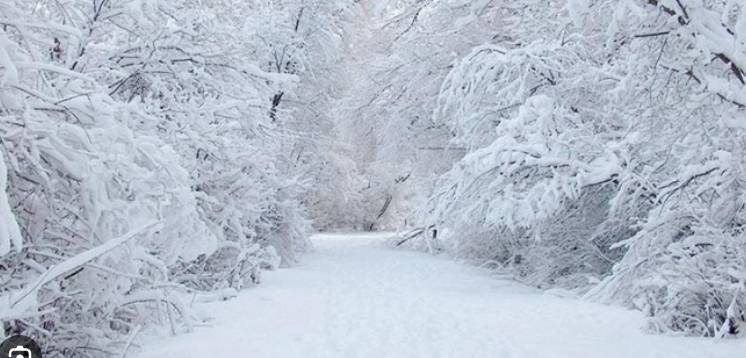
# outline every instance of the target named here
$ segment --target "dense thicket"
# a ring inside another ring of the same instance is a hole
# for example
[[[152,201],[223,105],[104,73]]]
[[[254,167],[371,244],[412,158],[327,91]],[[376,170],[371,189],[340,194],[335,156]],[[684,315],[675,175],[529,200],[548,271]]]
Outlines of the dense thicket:
[[[329,125],[293,110],[293,101],[311,101],[306,110],[325,110],[310,94],[333,86],[333,82],[317,83],[308,78],[320,77],[337,60],[325,52],[340,42],[340,24],[353,3],[314,1],[239,1],[77,0],[61,2],[0,1],[0,250],[0,336],[22,333],[42,340],[48,357],[98,357],[121,354],[141,328],[163,323],[176,333],[195,324],[189,302],[227,297],[245,285],[259,282],[262,269],[293,263],[306,248],[310,224],[306,202],[315,179],[308,166],[323,160],[321,146],[305,147],[307,132],[320,138]]]
[[[377,62],[368,83],[360,84],[371,93],[359,99],[364,118],[371,118],[376,140],[367,171],[383,171],[382,193],[401,186],[395,179],[410,174],[419,198],[404,215],[418,216],[417,225],[436,229],[439,236],[423,235],[430,250],[442,250],[514,273],[517,278],[538,286],[576,289],[593,299],[619,303],[640,309],[651,317],[651,327],[659,331],[670,330],[717,337],[738,331],[744,319],[746,251],[745,126],[746,10],[740,2],[691,0],[639,1],[401,1],[385,9],[378,33],[389,36],[378,40],[389,59]],[[377,160],[392,164],[394,168],[377,166]],[[372,200],[382,201],[385,195],[376,193]],[[430,150],[441,149],[436,158]]]

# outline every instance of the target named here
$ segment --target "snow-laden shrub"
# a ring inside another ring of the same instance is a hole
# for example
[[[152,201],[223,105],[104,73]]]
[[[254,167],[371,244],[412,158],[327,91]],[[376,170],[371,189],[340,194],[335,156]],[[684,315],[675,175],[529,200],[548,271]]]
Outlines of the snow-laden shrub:
[[[178,156],[158,138],[136,136],[117,121],[116,116],[131,115],[128,109],[102,97],[91,96],[75,104],[67,103],[60,113],[9,108],[0,128],[11,171],[11,202],[25,237],[21,250],[2,257],[3,301],[9,311],[3,313],[5,333],[27,333],[47,341],[50,356],[81,357],[98,355],[106,342],[136,331],[139,326],[158,321],[175,325],[177,320],[187,323],[192,319],[181,301],[178,291],[169,286],[168,266],[180,260],[188,260],[208,251],[215,240],[199,217],[188,174],[178,164]],[[95,262],[75,261],[76,256],[95,249],[133,232],[128,241],[95,258]],[[65,271],[50,277],[50,270],[69,265]],[[73,117],[90,125],[77,125],[69,122]],[[40,107],[43,103],[27,98],[26,102]],[[97,343],[88,346],[81,343],[90,339]],[[119,348],[111,346],[109,353],[115,354]]]
[[[518,47],[483,45],[456,63],[444,84],[434,118],[453,126],[454,144],[468,148],[467,154],[445,175],[431,198],[428,223],[441,227],[441,245],[460,255],[496,264],[539,286],[563,285],[589,291],[588,298],[620,303],[646,311],[656,331],[677,331],[718,337],[743,329],[743,207],[743,147],[744,86],[743,7],[732,2],[678,1],[605,1],[598,2],[572,1],[559,4],[552,18],[546,17],[547,24],[561,30],[552,38],[550,32],[517,26],[512,29]],[[522,14],[529,17],[548,15],[531,5]]]
[[[592,291],[589,297],[610,301],[621,301],[643,311],[651,317],[651,328],[656,331],[676,330],[700,335],[721,337],[727,334],[736,334],[743,330],[745,301],[746,237],[744,233],[746,198],[744,188],[746,173],[743,131],[724,125],[712,125],[708,134],[717,137],[719,141],[708,143],[695,135],[687,139],[681,146],[696,144],[698,148],[697,154],[677,174],[658,186],[658,200],[647,216],[638,233],[618,245],[628,247],[627,254],[615,267],[613,274]]]
[[[69,70],[66,66],[33,61],[45,50],[29,39],[27,29],[35,23],[12,8],[3,8],[3,14],[14,14],[17,22],[1,31],[2,38],[2,100],[0,128],[3,155],[9,169],[9,201],[23,234],[23,243],[14,242],[12,253],[3,252],[0,262],[3,334],[21,333],[36,337],[45,343],[47,357],[93,357],[120,354],[125,337],[135,334],[143,326],[154,323],[169,324],[174,331],[193,320],[182,299],[183,290],[170,284],[168,267],[182,260],[191,260],[211,250],[215,237],[200,218],[189,175],[179,164],[179,156],[158,137],[134,133],[125,123],[153,121],[136,106],[114,101],[94,77]],[[35,37],[51,36],[57,29],[62,39],[80,36],[74,28],[61,26],[34,33]]]
[[[306,249],[308,228],[304,207],[296,201],[307,183],[296,179],[277,163],[283,163],[283,158],[277,154],[291,138],[278,134],[282,129],[269,117],[270,103],[263,100],[279,88],[290,92],[298,81],[295,75],[266,73],[241,57],[251,52],[256,40],[235,29],[244,27],[245,18],[229,10],[233,4],[217,2],[208,6],[185,0],[159,4],[161,11],[151,12],[147,4],[114,3],[105,13],[144,11],[148,16],[139,18],[135,16],[119,20],[130,23],[128,31],[116,29],[107,33],[96,33],[90,42],[100,48],[107,48],[100,43],[108,43],[113,50],[104,56],[100,52],[81,56],[80,63],[115,69],[106,75],[114,96],[121,101],[136,101],[151,118],[146,121],[133,121],[127,124],[138,132],[162,138],[180,154],[180,164],[191,174],[201,216],[218,240],[215,253],[192,264],[212,270],[200,272],[206,276],[198,279],[192,269],[182,282],[207,281],[195,286],[200,288],[226,286],[237,288],[250,281],[257,282],[260,268],[276,266],[275,252],[289,264]],[[127,51],[119,51],[122,42],[129,44]],[[169,18],[168,13],[180,13],[179,19]],[[229,281],[215,279],[226,275],[231,277]],[[247,4],[241,10],[248,11],[253,4]],[[213,266],[204,262],[221,262]]]
[[[639,134],[635,173],[651,204],[650,210],[640,217],[637,233],[616,246],[625,248],[627,253],[604,282],[593,290],[589,297],[623,304],[640,309],[651,316],[651,328],[657,331],[680,331],[692,334],[721,337],[743,331],[743,274],[746,264],[743,259],[744,239],[742,227],[744,218],[744,126],[738,122],[744,115],[744,70],[746,50],[742,45],[744,8],[733,3],[690,0],[679,2],[651,2],[632,5],[621,1],[608,1],[582,18],[588,24],[593,23],[594,11],[614,11],[616,21],[604,31],[621,45],[617,61],[622,63],[631,59],[644,66],[626,76],[626,87],[636,87],[651,94],[647,99],[643,96],[636,101],[641,117],[629,119]],[[664,83],[661,71],[668,77]]]
[[[236,23],[218,19],[208,6],[197,10],[190,1],[165,2],[109,1],[72,1],[59,4],[0,3],[0,151],[2,155],[0,209],[0,314],[3,324],[1,336],[19,332],[40,339],[50,357],[96,357],[122,355],[139,330],[152,324],[168,325],[173,333],[188,328],[193,321],[187,302],[259,281],[261,270],[292,262],[307,248],[308,223],[300,194],[309,186],[306,179],[287,174],[276,152],[286,138],[279,126],[268,125],[270,103],[264,100],[279,81],[292,88],[293,76],[269,75],[251,64],[236,60],[237,66],[221,62],[241,58],[245,39],[237,38]]]
[[[609,256],[619,255],[609,250],[609,244],[622,239],[617,228],[625,223],[612,220],[610,214],[624,164],[619,152],[624,148],[609,148],[608,143],[619,139],[614,118],[598,117],[584,110],[592,104],[583,88],[575,88],[577,82],[590,83],[594,77],[585,73],[584,55],[571,46],[537,43],[526,48],[509,50],[491,46],[478,47],[452,70],[444,83],[435,117],[454,126],[454,142],[471,150],[444,178],[432,197],[431,222],[448,229],[442,238],[456,255],[494,261],[534,284],[582,287],[591,279],[601,277],[609,271],[614,261]],[[475,233],[479,227],[497,244],[487,244],[481,253],[466,242],[462,239],[461,232]]]

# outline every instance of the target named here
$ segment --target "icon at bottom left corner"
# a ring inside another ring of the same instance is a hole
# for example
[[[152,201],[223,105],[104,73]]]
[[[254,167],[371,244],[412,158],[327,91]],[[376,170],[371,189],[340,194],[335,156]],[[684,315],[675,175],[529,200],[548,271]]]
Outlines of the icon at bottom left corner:
[[[16,335],[5,338],[0,345],[0,358],[42,358],[40,346],[33,340],[29,337],[21,335]]]

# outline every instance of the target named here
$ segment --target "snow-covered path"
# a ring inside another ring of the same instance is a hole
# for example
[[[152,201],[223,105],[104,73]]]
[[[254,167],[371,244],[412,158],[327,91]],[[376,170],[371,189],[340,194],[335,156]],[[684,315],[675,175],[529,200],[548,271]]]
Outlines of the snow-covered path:
[[[211,327],[198,328],[192,333],[174,337],[146,346],[139,358],[238,357],[242,358],[313,357],[404,357],[585,358],[746,357],[746,342],[739,340],[720,341],[647,335],[642,333],[643,318],[636,312],[557,297],[491,276],[485,271],[421,253],[389,250],[381,246],[381,235],[321,235],[313,238],[317,251],[306,256],[301,265],[268,274],[260,287],[244,291],[237,299],[202,306],[215,318]]]

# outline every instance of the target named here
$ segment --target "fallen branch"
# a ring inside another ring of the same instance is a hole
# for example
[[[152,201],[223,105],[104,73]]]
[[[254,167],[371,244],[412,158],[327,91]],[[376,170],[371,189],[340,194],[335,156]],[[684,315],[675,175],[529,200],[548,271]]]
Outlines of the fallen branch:
[[[404,234],[400,240],[395,244],[395,247],[399,247],[405,243],[421,235],[429,230],[434,228],[434,224],[426,227],[416,228]]]

